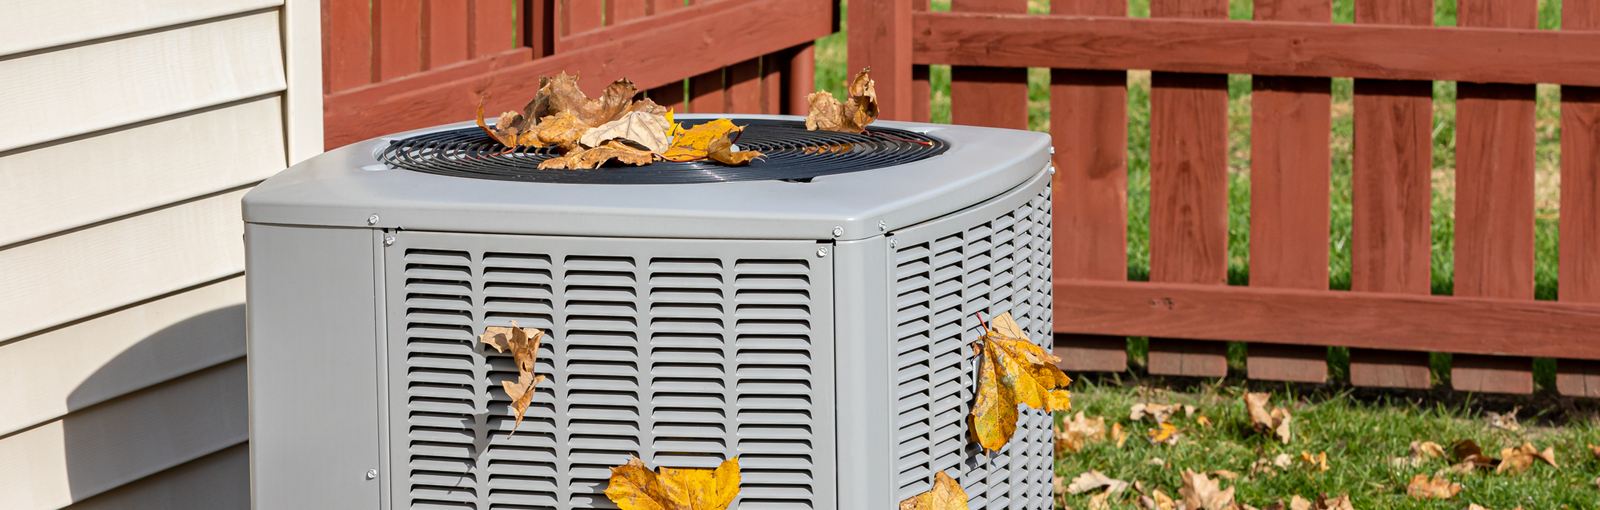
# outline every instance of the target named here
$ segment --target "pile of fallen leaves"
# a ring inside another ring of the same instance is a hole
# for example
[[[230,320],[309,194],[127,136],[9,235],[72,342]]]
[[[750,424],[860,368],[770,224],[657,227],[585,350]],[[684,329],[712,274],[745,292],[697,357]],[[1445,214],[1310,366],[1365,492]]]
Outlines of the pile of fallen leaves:
[[[506,147],[555,148],[561,156],[541,162],[539,169],[592,169],[611,161],[638,166],[648,165],[655,161],[692,161],[708,159],[729,165],[742,165],[765,155],[755,151],[737,151],[734,144],[744,128],[726,119],[719,119],[686,129],[673,120],[671,111],[647,98],[635,101],[638,92],[633,83],[625,78],[611,83],[599,98],[589,99],[577,86],[577,77],[563,73],[553,78],[542,76],[537,94],[520,112],[503,112],[492,127],[486,123],[481,102],[477,114],[477,124],[489,136]]]

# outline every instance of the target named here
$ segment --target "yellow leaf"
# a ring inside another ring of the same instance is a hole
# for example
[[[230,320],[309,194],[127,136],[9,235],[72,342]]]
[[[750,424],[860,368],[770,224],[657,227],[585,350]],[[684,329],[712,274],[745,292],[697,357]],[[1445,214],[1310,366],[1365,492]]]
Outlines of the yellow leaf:
[[[1245,401],[1252,425],[1257,431],[1266,432],[1270,431],[1278,436],[1283,444],[1289,444],[1291,437],[1290,424],[1291,418],[1289,410],[1284,408],[1275,408],[1268,403],[1270,395],[1266,393],[1246,393]]]
[[[659,473],[651,471],[639,458],[631,457],[627,464],[611,468],[610,484],[605,491],[606,496],[622,510],[725,510],[739,494],[741,477],[737,458],[728,459],[715,469],[677,469],[661,467]]]
[[[1462,486],[1442,477],[1430,477],[1424,474],[1418,474],[1411,479],[1407,486],[1407,493],[1411,498],[1422,499],[1432,498],[1445,499],[1451,498],[1462,490]]]
[[[481,342],[489,345],[501,353],[511,352],[519,372],[518,381],[514,383],[510,381],[502,381],[502,387],[513,400],[512,406],[516,413],[515,423],[511,433],[514,434],[521,422],[536,393],[534,387],[545,379],[544,375],[534,376],[537,354],[543,334],[542,330],[535,328],[521,328],[513,321],[511,327],[487,327],[484,333],[479,336]]]
[[[1007,312],[994,319],[995,326],[975,345],[975,355],[980,356],[978,394],[969,418],[969,430],[975,441],[988,450],[1000,450],[1015,433],[1019,404],[1046,411],[1070,411],[1070,393],[1063,389],[1072,381],[1054,365],[1058,359],[1030,341]]]
[[[1196,473],[1186,470],[1181,475],[1183,485],[1179,491],[1185,507],[1191,510],[1225,510],[1234,504],[1234,488],[1230,487],[1226,490],[1221,490],[1217,481],[1211,480],[1202,473]]]
[[[960,484],[941,471],[936,474],[933,488],[926,492],[903,500],[899,505],[899,510],[968,510],[968,498]]]
[[[1524,471],[1535,462],[1541,462],[1559,468],[1555,461],[1553,447],[1540,451],[1530,443],[1526,442],[1516,448],[1506,448],[1501,450],[1501,462],[1494,472],[1503,473],[1518,474]]]
[[[1179,507],[1175,501],[1158,489],[1152,491],[1150,495],[1139,499],[1140,505],[1147,510],[1175,510]]]
[[[736,165],[744,164],[763,154],[753,151],[732,152],[731,148],[738,135],[744,128],[733,124],[729,119],[717,119],[699,125],[682,132],[672,141],[671,146],[660,155],[667,161],[692,161],[711,158],[725,164]]]
[[[863,132],[867,126],[877,119],[879,111],[875,90],[875,83],[869,76],[870,68],[863,68],[847,85],[847,99],[842,103],[828,91],[818,91],[807,96],[810,106],[806,122],[807,129],[855,133]]]
[[[1318,473],[1326,471],[1330,469],[1327,463],[1327,457],[1326,452],[1321,452],[1314,456],[1307,452],[1302,450],[1301,455],[1301,461],[1305,463],[1314,472]]]
[[[1127,435],[1120,423],[1113,424],[1113,425],[1111,434],[1116,444],[1117,448],[1121,448],[1125,442]]]
[[[1176,444],[1179,436],[1177,428],[1169,423],[1160,423],[1156,428],[1152,429],[1147,433],[1150,437],[1151,443],[1157,443]]]

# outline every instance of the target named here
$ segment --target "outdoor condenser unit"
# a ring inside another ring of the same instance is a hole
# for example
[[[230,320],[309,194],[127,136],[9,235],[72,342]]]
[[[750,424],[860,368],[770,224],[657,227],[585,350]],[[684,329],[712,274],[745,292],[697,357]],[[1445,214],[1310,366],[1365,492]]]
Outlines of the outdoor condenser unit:
[[[976,383],[970,344],[983,333],[979,320],[1009,311],[1034,341],[1048,347],[1052,333],[1049,137],[1028,131],[879,121],[870,136],[806,130],[796,117],[740,116],[734,122],[748,127],[737,144],[768,156],[744,168],[699,161],[577,171],[534,169],[549,153],[525,148],[506,154],[470,122],[404,133],[331,150],[267,180],[243,198],[247,250],[252,489],[256,510],[327,508],[571,509],[615,507],[603,494],[611,468],[636,455],[651,467],[710,467],[738,455],[743,474],[738,509],[886,510],[930,488],[935,472],[945,471],[963,485],[974,509],[1048,509],[1052,504],[1052,434],[1049,414],[1026,409],[1016,436],[1002,451],[986,454],[970,440],[966,420]],[[501,381],[518,377],[513,359],[477,342],[484,328],[512,323],[547,330],[536,371],[548,376],[516,434]],[[679,116],[689,125],[713,117]]]

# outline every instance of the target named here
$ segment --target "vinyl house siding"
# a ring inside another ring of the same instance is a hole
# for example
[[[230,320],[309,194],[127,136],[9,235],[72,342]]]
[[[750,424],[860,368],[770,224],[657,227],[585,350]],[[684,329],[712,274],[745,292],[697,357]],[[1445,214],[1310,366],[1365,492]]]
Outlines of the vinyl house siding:
[[[74,508],[249,508],[241,196],[265,177],[323,150],[318,2],[305,0],[0,0],[0,192],[0,508],[11,510]]]

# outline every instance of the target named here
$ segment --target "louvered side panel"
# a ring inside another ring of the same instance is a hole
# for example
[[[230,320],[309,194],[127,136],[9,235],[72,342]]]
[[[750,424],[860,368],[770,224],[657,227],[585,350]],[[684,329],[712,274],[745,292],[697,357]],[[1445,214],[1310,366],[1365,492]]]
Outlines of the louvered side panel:
[[[391,467],[396,474],[390,491],[398,508],[536,509],[615,508],[603,494],[612,468],[637,455],[652,467],[711,467],[739,455],[744,475],[741,508],[812,509],[834,495],[831,265],[812,262],[814,242],[588,239],[401,232],[386,257],[391,337]],[[501,383],[518,379],[513,358],[478,343],[477,336],[486,327],[512,324],[546,330],[535,372],[546,377],[514,435],[515,418]]]
[[[969,438],[966,417],[974,397],[976,367],[968,344],[983,334],[976,314],[989,318],[1009,311],[1035,342],[1048,349],[1051,340],[1050,199],[1047,176],[1042,174],[1027,185],[977,207],[894,234],[894,295],[898,414],[895,422],[898,497],[903,499],[929,489],[934,473],[944,470],[963,484],[973,509],[1040,509],[1050,505],[1052,465],[1050,414],[1026,408],[1020,413],[1018,433],[1002,450],[986,454]]]

